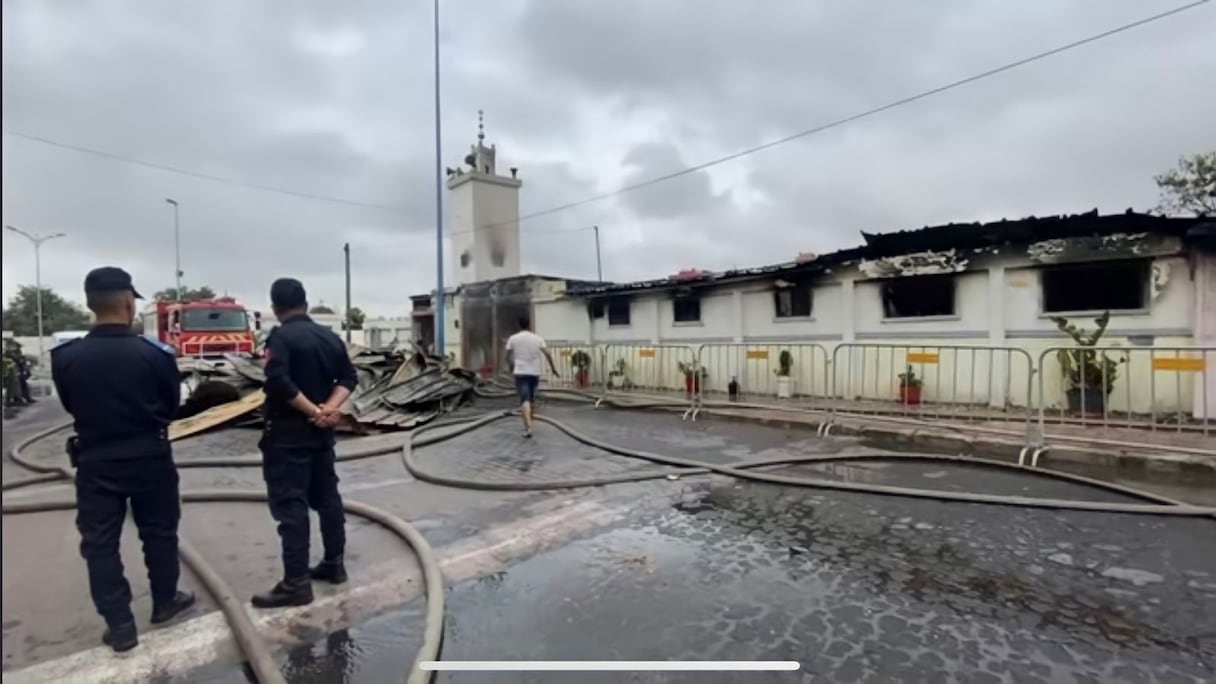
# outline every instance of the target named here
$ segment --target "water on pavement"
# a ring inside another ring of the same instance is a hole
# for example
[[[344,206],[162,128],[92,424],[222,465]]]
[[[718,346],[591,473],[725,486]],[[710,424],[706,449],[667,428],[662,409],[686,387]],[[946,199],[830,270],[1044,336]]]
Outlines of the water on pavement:
[[[667,497],[672,504],[516,564],[504,572],[449,588],[443,659],[448,660],[548,660],[789,659],[802,663],[798,673],[738,674],[444,674],[440,682],[791,682],[821,681],[912,682],[1199,682],[1216,680],[1216,523],[1206,520],[1021,509],[800,489],[714,478],[654,483],[655,497]],[[723,461],[854,447],[756,426],[691,426],[661,414],[614,414],[612,420],[589,420],[582,410],[560,412],[595,437],[638,448]],[[422,605],[411,605],[287,654],[283,670],[291,682],[377,682],[401,680],[420,642]],[[1119,501],[1119,496],[1087,487],[1017,474],[938,463],[901,461],[804,466],[786,471],[812,476],[945,489]],[[445,454],[482,454],[482,467],[499,474],[546,479],[557,465],[595,457],[551,429],[542,428],[534,442],[519,442],[514,424],[500,424],[446,444]],[[217,684],[244,681],[242,673],[227,671],[207,679]],[[474,472],[478,460],[447,462],[455,472]],[[594,472],[609,469],[616,457],[601,455]]]

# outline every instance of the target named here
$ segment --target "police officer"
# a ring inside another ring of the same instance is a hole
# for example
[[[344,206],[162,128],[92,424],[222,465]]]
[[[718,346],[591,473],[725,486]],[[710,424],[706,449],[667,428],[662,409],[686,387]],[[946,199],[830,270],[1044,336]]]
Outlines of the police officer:
[[[196,601],[192,594],[178,590],[179,569],[177,529],[180,517],[179,480],[166,430],[180,402],[180,378],[172,349],[132,332],[137,293],[127,272],[115,267],[101,267],[87,274],[84,284],[88,308],[95,314],[95,323],[87,336],[56,346],[52,352],[52,378],[62,405],[74,419],[75,436],[69,440],[68,453],[76,472],[77,526],[81,536],[81,553],[86,562],[92,601],[107,625],[102,641],[118,652],[130,650],[138,644],[137,630],[130,607],[131,595],[120,557],[120,537],[129,501],[143,547],[153,603],[152,625],[164,624],[186,610]]]
[[[331,330],[310,320],[305,289],[298,280],[283,277],[272,284],[270,295],[274,314],[282,324],[270,333],[265,344],[265,428],[260,444],[271,515],[276,520],[282,545],[283,579],[268,592],[253,597],[253,606],[263,608],[304,605],[314,600],[310,578],[339,585],[347,580],[343,559],[345,542],[344,515],[335,466],[333,427],[338,419],[338,410],[356,386],[357,377],[343,341]],[[318,512],[324,551],[323,561],[309,569],[309,507]]]

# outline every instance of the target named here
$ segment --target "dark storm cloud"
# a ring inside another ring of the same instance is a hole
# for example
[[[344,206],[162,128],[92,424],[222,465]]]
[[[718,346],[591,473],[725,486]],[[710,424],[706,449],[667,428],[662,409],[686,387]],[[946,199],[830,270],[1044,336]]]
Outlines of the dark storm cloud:
[[[70,237],[46,248],[43,280],[75,297],[83,270],[102,261],[127,264],[150,289],[171,283],[173,246],[166,195],[181,201],[185,277],[263,304],[267,282],[281,273],[305,278],[313,300],[340,301],[342,242],[352,242],[355,300],[375,313],[402,313],[409,294],[431,289],[434,277],[431,4],[390,1],[255,3],[233,0],[193,3],[13,0],[4,4],[3,126],[53,139],[244,181],[398,208],[390,211],[274,194],[122,164],[5,136],[3,161],[4,221],[38,232],[66,230]],[[523,214],[578,200],[804,129],[1174,6],[1173,2],[908,2],[818,3],[784,0],[762,4],[681,0],[618,2],[515,0],[493,3],[443,1],[444,165],[457,166],[473,140],[479,108],[502,165],[521,168]],[[592,225],[600,225],[606,277],[624,279],[652,277],[688,267],[717,268],[784,260],[799,252],[849,246],[863,230],[897,230],[935,222],[1153,205],[1152,177],[1182,154],[1212,147],[1215,9],[1205,8],[937,97],[677,180],[523,222],[524,267],[529,271],[590,278],[596,271]],[[5,234],[4,293],[33,278],[28,245]]]

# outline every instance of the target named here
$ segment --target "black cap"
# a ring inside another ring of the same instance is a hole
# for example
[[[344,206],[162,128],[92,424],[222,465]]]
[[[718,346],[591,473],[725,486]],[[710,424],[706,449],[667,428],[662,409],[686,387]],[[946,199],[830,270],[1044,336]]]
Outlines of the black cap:
[[[134,287],[130,274],[118,267],[107,266],[94,269],[87,274],[84,283],[85,294],[92,293],[129,291],[138,299],[144,299]]]
[[[282,311],[305,307],[307,303],[306,292],[301,282],[293,278],[279,278],[272,284],[270,292],[271,304],[274,309]]]

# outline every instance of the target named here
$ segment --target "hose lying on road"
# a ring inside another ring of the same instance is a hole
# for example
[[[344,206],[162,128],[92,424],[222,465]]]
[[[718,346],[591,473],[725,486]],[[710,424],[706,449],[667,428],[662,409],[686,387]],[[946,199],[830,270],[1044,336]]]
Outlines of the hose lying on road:
[[[432,674],[419,669],[421,661],[438,659],[443,627],[443,581],[438,559],[423,535],[402,519],[382,509],[344,498],[344,510],[383,526],[404,540],[415,552],[423,572],[427,604],[426,623],[423,641],[406,681],[410,684],[425,684]],[[179,552],[184,562],[219,606],[233,632],[234,639],[261,684],[286,684],[270,649],[250,619],[244,607],[245,603],[189,543],[179,538]],[[30,445],[69,427],[70,422],[36,434],[15,446],[9,454],[18,465],[43,474],[25,480],[3,483],[4,490],[74,478],[75,472],[69,467],[40,465],[27,459],[22,452]],[[184,503],[268,502],[265,491],[227,490],[186,490],[180,495]],[[6,515],[26,514],[76,509],[74,498],[22,503],[3,503],[2,513]],[[249,459],[234,459],[226,465],[238,467],[249,465]],[[370,450],[365,454],[356,454],[357,458],[385,452]]]
[[[798,456],[743,461],[722,465],[657,454],[610,444],[573,429],[563,422],[544,416],[536,417],[577,441],[608,452],[660,464],[660,468],[590,478],[506,483],[445,476],[429,471],[418,463],[415,449],[462,435],[517,413],[511,409],[433,423],[411,432],[402,444],[374,444],[346,450],[336,458],[341,462],[399,452],[404,466],[418,480],[451,487],[515,491],[578,488],[712,473],[774,484],[949,501],[1021,507],[1148,515],[1189,516],[1216,516],[1216,508],[1195,506],[1143,491],[1076,475],[1026,467],[998,461],[940,455],[875,453]],[[957,463],[1020,471],[1028,475],[1062,480],[1110,491],[1152,503],[1115,503],[943,491],[788,476],[756,471],[760,468],[862,459],[908,459]],[[384,526],[402,538],[417,554],[425,579],[427,610],[423,644],[406,679],[409,684],[428,682],[432,673],[420,670],[419,662],[437,659],[443,631],[443,584],[438,560],[423,536],[405,521],[384,510],[355,501],[344,500],[346,511]],[[267,646],[245,612],[243,602],[184,540],[180,545],[183,559],[220,606],[233,630],[236,641],[262,683],[284,681]],[[61,425],[24,440],[10,452],[15,463],[42,475],[2,485],[6,491],[75,477],[71,468],[38,465],[22,454],[29,445],[68,427]],[[264,491],[189,490],[181,492],[183,501],[190,503],[239,502],[266,502]],[[74,499],[3,504],[4,515],[74,509]],[[181,468],[261,466],[259,456],[186,460],[176,464]],[[683,405],[664,401],[626,402],[609,397],[599,401],[620,408],[662,408]],[[577,392],[553,392],[576,400],[589,398]],[[506,395],[479,388],[479,395],[496,398]]]

